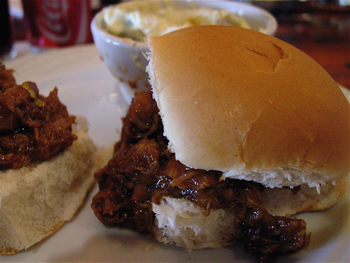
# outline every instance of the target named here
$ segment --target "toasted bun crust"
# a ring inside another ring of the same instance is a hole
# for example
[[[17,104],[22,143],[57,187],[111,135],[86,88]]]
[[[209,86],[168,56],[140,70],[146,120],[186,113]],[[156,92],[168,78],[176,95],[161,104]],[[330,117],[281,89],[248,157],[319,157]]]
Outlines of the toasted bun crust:
[[[80,129],[74,132],[78,136],[78,140],[73,143],[73,145],[57,156],[41,163],[14,170],[14,169],[2,171],[0,173],[1,188],[0,189],[0,209],[1,213],[0,222],[0,254],[11,255],[28,248],[33,245],[56,232],[64,223],[72,218],[82,203],[88,191],[94,183],[93,172],[106,160],[100,160],[97,156],[97,149],[86,132],[85,127],[84,120],[80,119],[79,123]]]
[[[305,184],[314,187],[325,184],[328,180],[336,180],[349,174],[350,142],[350,109],[349,104],[339,87],[323,68],[301,51],[290,45],[273,37],[251,30],[226,26],[199,26],[179,30],[160,37],[147,38],[150,50],[148,71],[155,98],[159,107],[164,126],[164,132],[169,141],[170,148],[175,154],[177,159],[186,165],[193,168],[223,171],[225,177],[257,181],[269,187],[295,186]]]

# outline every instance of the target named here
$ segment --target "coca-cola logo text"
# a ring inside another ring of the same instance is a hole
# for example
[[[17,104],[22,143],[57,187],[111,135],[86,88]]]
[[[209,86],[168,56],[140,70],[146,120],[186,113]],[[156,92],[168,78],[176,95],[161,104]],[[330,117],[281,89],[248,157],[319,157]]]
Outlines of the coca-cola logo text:
[[[40,8],[41,8],[38,19],[38,25],[39,29],[45,36],[53,41],[60,43],[64,43],[71,39],[72,31],[69,22],[69,17],[68,13],[69,3],[65,0],[52,0],[48,1],[42,1]]]

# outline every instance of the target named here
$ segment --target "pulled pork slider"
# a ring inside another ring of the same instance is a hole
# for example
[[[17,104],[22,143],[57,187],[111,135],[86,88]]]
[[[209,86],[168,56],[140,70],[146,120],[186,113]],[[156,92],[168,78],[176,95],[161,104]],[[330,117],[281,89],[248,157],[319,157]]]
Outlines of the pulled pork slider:
[[[129,228],[145,233],[152,233],[160,242],[171,243],[191,249],[223,246],[239,241],[244,243],[246,250],[255,255],[263,262],[273,262],[279,254],[296,252],[308,247],[310,237],[304,220],[287,217],[302,211],[323,210],[333,205],[345,195],[349,170],[350,142],[349,103],[336,83],[316,62],[295,47],[273,37],[251,30],[226,26],[199,26],[179,30],[160,37],[147,38],[150,49],[148,71],[153,92],[137,94],[133,101],[125,118],[121,139],[115,146],[114,156],[104,168],[95,173],[100,189],[93,200],[92,206],[96,215],[105,225]]]
[[[74,216],[94,182],[93,172],[100,167],[98,163],[99,157],[96,153],[97,148],[87,133],[87,124],[84,118],[69,115],[66,106],[62,104],[58,97],[58,91],[56,87],[47,97],[40,95],[37,85],[33,82],[25,82],[21,85],[17,84],[12,70],[7,70],[0,60],[0,254],[11,255],[28,248],[56,232],[63,224]]]

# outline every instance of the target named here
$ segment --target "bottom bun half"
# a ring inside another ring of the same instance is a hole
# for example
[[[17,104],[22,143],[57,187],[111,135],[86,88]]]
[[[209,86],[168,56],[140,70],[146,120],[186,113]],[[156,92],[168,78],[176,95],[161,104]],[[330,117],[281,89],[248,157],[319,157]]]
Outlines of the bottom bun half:
[[[94,170],[98,168],[103,160],[97,159],[97,149],[93,142],[87,133],[86,123],[84,119],[80,118],[74,132],[78,137],[77,141],[63,152],[51,159],[43,162],[18,169],[5,170],[0,172],[1,185],[0,192],[0,254],[10,255],[26,249],[56,232],[64,223],[72,218],[82,204],[87,193],[94,183],[93,174]]]
[[[153,211],[155,214],[155,226],[154,235],[157,240],[166,244],[174,244],[178,246],[183,247],[190,251],[194,249],[211,248],[221,247],[235,243],[242,235],[239,224],[235,218],[235,211],[232,209],[212,209],[209,216],[205,216],[201,208],[185,198],[176,198],[167,196],[163,198],[159,205],[153,204]],[[275,216],[288,216],[305,211],[315,211],[324,210],[332,206],[345,196],[348,186],[348,178],[344,178],[335,185],[331,183],[321,186],[319,192],[314,188],[310,188],[306,185],[302,185],[297,193],[293,193],[290,189],[284,188],[264,189],[264,206],[269,213]]]

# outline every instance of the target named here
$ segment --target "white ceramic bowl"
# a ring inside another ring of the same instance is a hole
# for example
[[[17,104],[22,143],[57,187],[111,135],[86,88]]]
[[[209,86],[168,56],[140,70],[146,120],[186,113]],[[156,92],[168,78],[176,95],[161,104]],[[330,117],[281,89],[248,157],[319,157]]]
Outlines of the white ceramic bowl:
[[[145,70],[147,62],[145,55],[148,49],[145,43],[125,38],[118,37],[107,32],[104,28],[102,23],[104,10],[101,10],[94,18],[91,24],[91,28],[94,42],[104,62],[112,73],[120,82],[121,91],[126,99],[130,101],[136,91],[147,90],[150,88],[148,80],[148,76]],[[225,9],[244,18],[253,30],[263,30],[265,34],[273,35],[277,28],[277,23],[275,18],[268,12],[260,8],[249,4],[227,1],[210,1],[189,0],[185,1],[174,1],[175,4],[183,6],[204,6],[217,9]],[[136,11],[141,5],[154,4],[154,1],[145,1],[141,2],[125,2],[118,5],[134,5]]]

